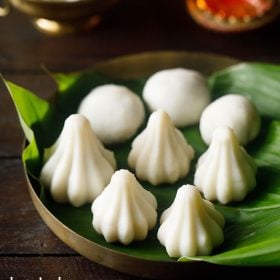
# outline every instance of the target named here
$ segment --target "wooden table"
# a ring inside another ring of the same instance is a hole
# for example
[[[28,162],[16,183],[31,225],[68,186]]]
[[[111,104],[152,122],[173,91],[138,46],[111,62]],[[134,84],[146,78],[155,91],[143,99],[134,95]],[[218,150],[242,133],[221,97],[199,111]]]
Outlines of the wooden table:
[[[240,59],[280,63],[280,21],[257,31],[236,35],[217,34],[206,30],[196,25],[184,11],[184,1],[155,0],[151,1],[147,0],[137,1],[123,0],[121,4],[108,14],[101,25],[91,33],[74,35],[63,37],[49,37],[36,31],[26,17],[15,11],[6,18],[0,18],[0,70],[4,77],[14,82],[24,86],[46,98],[51,96],[56,86],[44,73],[41,67],[42,63],[53,71],[71,71],[90,67],[99,61],[124,54],[156,50],[181,50],[209,52],[231,56]],[[32,203],[27,190],[20,157],[23,137],[14,107],[1,81],[0,86],[0,231],[0,279],[40,279],[60,279],[96,279],[138,279],[101,266],[82,257],[58,240],[39,217]]]

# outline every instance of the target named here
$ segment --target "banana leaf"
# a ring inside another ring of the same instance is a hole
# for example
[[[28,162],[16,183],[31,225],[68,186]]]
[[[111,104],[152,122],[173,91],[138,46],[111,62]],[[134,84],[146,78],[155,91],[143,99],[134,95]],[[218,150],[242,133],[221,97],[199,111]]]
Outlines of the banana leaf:
[[[262,117],[262,126],[260,135],[245,148],[254,158],[258,166],[257,186],[253,192],[248,195],[244,201],[236,203],[231,203],[225,206],[216,203],[216,208],[225,215],[226,225],[224,229],[225,241],[220,247],[214,250],[212,256],[201,256],[193,258],[180,257],[179,261],[201,261],[234,266],[280,266],[280,97],[280,66],[276,65],[255,63],[241,63],[212,74],[208,79],[213,98],[217,98],[225,94],[234,93],[245,95],[255,104]],[[102,84],[111,83],[125,85],[140,96],[147,77],[131,80],[119,80],[94,71],[86,71],[67,74],[59,73],[50,75],[57,83],[57,90],[54,102],[49,102],[38,97],[33,93],[9,81],[5,81],[7,87],[16,107],[23,130],[27,139],[28,143],[22,155],[23,162],[33,183],[33,187],[44,204],[62,223],[82,236],[105,247],[137,257],[150,260],[173,261],[167,254],[156,238],[158,226],[150,232],[146,240],[139,242],[134,242],[128,246],[124,246],[118,243],[107,244],[103,237],[95,232],[91,224],[92,216],[89,205],[78,208],[68,205],[55,203],[48,192],[42,188],[38,179],[43,164],[42,159],[45,148],[50,146],[57,138],[63,126],[64,121],[70,114],[75,113],[82,98],[93,88]],[[183,133],[196,152],[196,157],[193,161],[191,171],[188,176],[174,184],[164,184],[155,187],[145,182],[140,183],[156,196],[159,205],[158,210],[159,217],[164,209],[172,203],[178,189],[182,184],[193,183],[193,178],[196,160],[207,148],[200,137],[198,125],[182,129]],[[127,156],[131,146],[132,139],[123,144],[108,147],[114,151],[117,159],[118,168],[127,168]],[[146,107],[146,121],[149,114]]]

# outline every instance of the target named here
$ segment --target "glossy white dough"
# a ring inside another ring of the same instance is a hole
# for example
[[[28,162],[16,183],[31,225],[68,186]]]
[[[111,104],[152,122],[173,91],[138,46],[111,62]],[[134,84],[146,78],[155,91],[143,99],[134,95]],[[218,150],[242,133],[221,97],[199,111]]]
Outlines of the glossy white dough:
[[[138,178],[148,181],[154,185],[157,185],[161,183],[173,183],[179,179],[187,175],[189,171],[190,163],[194,156],[194,150],[187,142],[182,133],[177,129],[176,129],[167,113],[160,109],[150,115],[147,126],[133,141],[131,150],[128,157],[128,165],[135,170]]]
[[[114,173],[109,184],[98,198],[92,203],[93,222],[93,226],[96,231],[104,236],[107,242],[114,242],[118,241],[126,245],[130,243],[134,240],[143,240],[147,237],[148,231],[154,227],[156,223],[157,215],[156,211],[157,205],[156,199],[152,193],[144,189],[137,181],[133,174],[126,170],[119,170]]]
[[[205,198],[209,200],[216,200],[224,204],[233,201],[241,201],[246,195],[250,191],[256,186],[256,180],[255,176],[257,168],[252,158],[247,153],[244,148],[240,146],[234,132],[231,128],[224,126],[220,126],[214,131],[213,138],[210,146],[206,152],[199,158],[195,174],[194,183],[204,195]]]
[[[152,75],[147,81],[143,90],[143,97],[151,111],[155,111],[158,109],[162,109],[167,112],[176,126],[181,127],[197,123],[199,121],[202,111],[210,103],[210,92],[207,86],[206,79],[198,72],[182,68],[175,68],[159,71]]]
[[[161,224],[157,236],[161,244],[166,247],[167,252],[170,257],[178,258],[183,256],[192,257],[199,255],[210,255],[213,248],[219,246],[224,240],[222,229],[224,225],[224,218],[214,207],[212,203],[203,199],[200,194],[198,189],[194,186],[190,185],[184,185],[178,189],[175,199],[171,206],[162,213],[161,220]]]
[[[140,98],[134,93],[126,87],[117,85],[110,84],[97,87],[90,92],[82,101],[78,110],[79,113],[82,114],[88,118],[97,136],[102,142],[107,144],[123,142],[133,136],[144,120],[145,113],[144,106]]]
[[[211,143],[212,136],[214,131],[217,127],[222,125],[230,127],[233,129],[238,139],[240,144],[244,146],[250,141],[254,139],[258,135],[260,128],[260,117],[253,103],[247,98],[243,96],[234,94],[230,94],[222,97],[216,100],[209,105],[203,112],[201,116],[200,123],[200,132],[203,139],[208,145]]]
[[[113,152],[105,149],[94,133],[88,120],[83,115],[75,114],[68,117],[65,122],[63,129],[58,139],[54,145],[45,151],[45,162],[40,175],[40,181],[45,187],[49,188],[52,196],[55,201],[61,203],[69,202],[74,206],[78,207],[86,203],[91,203],[102,191],[109,182],[112,175],[116,167],[116,163]]]

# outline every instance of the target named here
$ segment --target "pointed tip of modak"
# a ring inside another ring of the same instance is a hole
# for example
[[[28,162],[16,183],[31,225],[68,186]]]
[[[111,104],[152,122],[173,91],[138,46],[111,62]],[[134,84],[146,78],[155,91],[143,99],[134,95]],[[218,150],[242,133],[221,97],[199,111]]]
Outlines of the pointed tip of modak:
[[[182,185],[177,191],[179,196],[185,194],[183,193],[187,193],[189,195],[199,195],[200,197],[200,193],[197,187],[193,185],[189,184],[185,184],[187,185]]]
[[[66,124],[74,122],[77,123],[84,124],[82,123],[87,123],[89,122],[87,118],[84,116],[80,114],[73,114],[69,116],[65,121]]]
[[[112,176],[111,181],[111,182],[115,182],[114,183],[118,182],[122,183],[119,185],[122,187],[128,186],[134,183],[137,183],[137,180],[134,174],[129,171],[130,170],[125,169],[121,169],[116,171],[115,172]]]
[[[116,188],[120,189],[122,193],[127,193],[137,191],[142,191],[150,193],[149,196],[150,196],[154,197],[149,199],[150,203],[156,208],[157,208],[157,202],[155,197],[141,185],[134,174],[129,171],[130,170],[125,169],[122,169],[115,171],[111,178],[110,185],[109,183],[110,188]]]
[[[229,141],[233,143],[238,143],[238,140],[236,135],[233,129],[227,126],[219,126],[214,130],[213,137],[212,141],[215,142],[222,143],[229,142]]]
[[[203,199],[199,190],[196,186],[188,184],[184,185],[183,185],[177,190],[176,199],[175,197],[176,202],[177,202],[181,201],[184,205],[188,200],[188,204],[196,203],[200,203],[198,202],[203,200]]]
[[[115,172],[113,176],[122,176],[129,177],[133,177],[135,178],[134,174],[129,171],[130,170],[125,169],[121,169],[116,171]]]
[[[172,122],[170,117],[169,114],[162,109],[158,109],[152,113],[149,120],[149,123],[153,123],[166,124],[171,124]]]
[[[196,192],[197,190],[197,189],[194,185],[188,184],[184,184],[186,185],[182,185],[178,190],[179,191],[189,191]]]
[[[66,119],[64,124],[64,128],[68,129],[72,129],[75,128],[75,129],[90,130],[88,129],[92,130],[89,120],[84,116],[80,114],[72,114]]]

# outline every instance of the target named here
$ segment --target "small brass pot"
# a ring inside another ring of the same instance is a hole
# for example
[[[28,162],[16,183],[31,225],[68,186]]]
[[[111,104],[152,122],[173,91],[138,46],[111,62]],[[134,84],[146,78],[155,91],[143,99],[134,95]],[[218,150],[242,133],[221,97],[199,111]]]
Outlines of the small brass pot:
[[[103,13],[113,7],[120,0],[9,0],[9,3],[15,8],[31,17],[33,23],[37,29],[46,33],[54,35],[58,35],[76,32],[79,31],[86,31],[91,29],[100,23],[101,16]],[[7,15],[9,11],[9,4],[4,2],[5,6],[0,9],[0,15]]]

